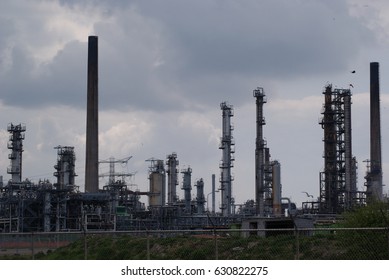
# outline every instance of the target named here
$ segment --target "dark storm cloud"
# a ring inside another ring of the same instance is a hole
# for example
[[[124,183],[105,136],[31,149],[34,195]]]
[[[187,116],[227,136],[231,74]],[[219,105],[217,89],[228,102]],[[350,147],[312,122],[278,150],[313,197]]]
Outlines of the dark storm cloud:
[[[257,75],[272,76],[277,75],[281,78],[316,72],[333,71],[345,65],[358,51],[358,47],[354,44],[363,44],[362,40],[369,36],[366,29],[348,15],[346,7],[343,1],[228,1],[177,1],[137,1],[140,12],[159,20],[165,26],[174,45],[184,61],[181,71],[188,75],[204,75],[226,73],[238,75]]]
[[[102,12],[101,17],[94,25],[95,34],[99,36],[100,90],[102,109],[127,109],[133,107],[154,110],[170,110],[176,108],[196,110],[203,107],[216,106],[222,101],[245,102],[238,93],[242,91],[248,92],[253,88],[247,81],[258,80],[265,84],[268,79],[276,82],[303,76],[317,76],[346,69],[371,35],[362,25],[348,15],[344,1],[304,1],[300,0],[260,1],[232,1],[228,0],[186,1],[169,0],[163,1],[96,1],[61,1],[63,6],[75,12],[82,12],[82,7],[93,5]],[[43,65],[37,65],[27,47],[13,46],[11,67],[0,79],[1,97],[4,103],[22,106],[39,106],[47,104],[61,104],[84,106],[86,78],[86,43],[70,42],[52,60]]]
[[[32,58],[28,56],[26,51],[17,46],[12,49],[12,66],[10,70],[5,73],[0,82],[1,88],[1,97],[5,103],[15,106],[27,107],[39,107],[54,104],[84,106],[86,83],[84,79],[86,66],[86,44],[77,42],[71,42],[66,45],[64,49],[58,53],[50,63],[38,66],[34,64]],[[74,62],[76,57],[77,63]]]
[[[217,106],[219,102],[226,99],[238,104],[250,98],[251,81],[255,79],[263,83],[267,81],[280,82],[302,76],[308,78],[322,75],[324,80],[329,73],[344,72],[358,55],[361,48],[365,46],[365,42],[374,40],[373,35],[363,26],[348,14],[347,7],[343,1],[185,1],[177,1],[133,1],[134,11],[157,32],[159,40],[151,43],[161,44],[160,54],[164,63],[151,73],[147,71],[147,81],[142,85],[145,80],[128,78],[133,82],[127,89],[136,88],[135,92],[144,92],[131,100],[136,104],[157,109],[170,107],[195,109],[202,106]],[[128,40],[130,44],[137,44],[137,36],[128,35],[124,40]],[[171,101],[175,95],[173,91],[182,98]],[[136,72],[141,73],[135,68],[141,64],[133,63]],[[249,93],[242,99],[242,92]],[[150,45],[145,44],[144,48],[148,49]]]

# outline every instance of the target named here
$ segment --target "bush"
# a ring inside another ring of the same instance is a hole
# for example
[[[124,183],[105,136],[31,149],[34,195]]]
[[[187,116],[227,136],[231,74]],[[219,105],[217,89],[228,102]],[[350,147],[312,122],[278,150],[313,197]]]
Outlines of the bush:
[[[389,227],[389,203],[380,202],[376,202],[370,204],[366,206],[360,207],[344,213],[344,220],[340,224],[341,227],[354,228],[383,227]]]

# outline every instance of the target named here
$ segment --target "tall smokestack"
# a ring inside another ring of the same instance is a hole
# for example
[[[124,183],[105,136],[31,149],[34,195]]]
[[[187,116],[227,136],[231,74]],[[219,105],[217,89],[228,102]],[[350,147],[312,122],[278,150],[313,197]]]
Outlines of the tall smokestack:
[[[369,189],[367,191],[370,198],[374,200],[382,200],[383,195],[382,192],[382,177],[381,154],[381,142],[380,119],[380,100],[379,77],[379,62],[371,62],[370,65],[370,165],[370,181],[368,185]]]
[[[86,154],[85,177],[85,192],[98,192],[98,36],[88,36],[88,69],[87,92],[87,107],[86,142]]]

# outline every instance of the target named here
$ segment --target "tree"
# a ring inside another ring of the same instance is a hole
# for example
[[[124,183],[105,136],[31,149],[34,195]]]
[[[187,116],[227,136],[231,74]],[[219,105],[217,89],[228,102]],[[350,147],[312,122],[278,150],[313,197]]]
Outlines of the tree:
[[[341,227],[356,228],[379,227],[389,227],[389,203],[385,202],[375,202],[369,204],[365,206],[359,207],[350,211],[345,212],[343,216],[344,220],[340,222]]]

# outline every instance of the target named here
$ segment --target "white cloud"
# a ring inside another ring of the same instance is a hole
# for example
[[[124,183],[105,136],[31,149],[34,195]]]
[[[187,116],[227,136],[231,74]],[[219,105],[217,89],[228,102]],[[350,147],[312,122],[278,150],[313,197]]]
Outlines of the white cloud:
[[[382,44],[387,44],[389,37],[389,30],[388,32],[389,24],[389,20],[387,15],[389,14],[389,4],[387,1],[383,0],[366,1],[360,0],[347,0],[350,10],[350,14],[356,17],[377,35],[377,37]]]
[[[65,45],[71,41],[77,40],[85,42],[88,36],[93,30],[93,25],[102,18],[101,11],[97,8],[90,5],[86,5],[80,6],[76,5],[71,8],[66,6],[62,6],[58,1],[36,1],[16,0],[2,3],[0,16],[1,20],[7,23],[6,28],[12,28],[13,32],[7,39],[8,48],[12,48],[18,46],[25,49],[28,54],[32,57],[37,65],[48,62],[56,55],[59,50],[63,49]]]

